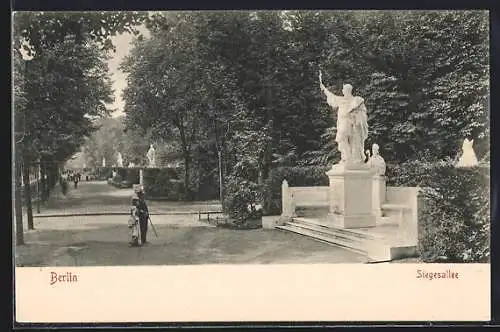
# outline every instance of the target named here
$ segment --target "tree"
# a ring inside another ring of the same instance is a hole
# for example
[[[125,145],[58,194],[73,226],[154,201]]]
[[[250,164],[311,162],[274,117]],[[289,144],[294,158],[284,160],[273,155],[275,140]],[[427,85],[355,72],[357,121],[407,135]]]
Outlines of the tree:
[[[20,153],[25,134],[22,122],[21,122],[19,117],[16,117],[13,122],[14,140],[15,147],[14,154],[13,173],[15,178],[14,191],[15,209],[16,245],[24,245],[24,234],[21,189],[21,155]],[[23,66],[21,54],[15,50],[13,50],[13,87],[14,111],[23,114],[26,106],[26,100],[22,86],[24,83],[24,78],[22,70]]]
[[[23,52],[32,58],[26,71],[25,83],[17,87],[23,91],[22,95],[25,100],[20,107],[14,107],[14,116],[17,122],[22,122],[22,146],[16,146],[16,151],[22,160],[24,169],[28,170],[31,164],[37,160],[41,163],[42,184],[45,184],[45,174],[47,174],[47,186],[43,190],[46,194],[56,183],[59,165],[66,161],[78,148],[83,142],[84,137],[92,131],[92,123],[89,117],[101,116],[109,112],[104,105],[110,102],[111,90],[105,59],[105,52],[113,47],[109,39],[111,35],[125,31],[134,31],[134,25],[141,21],[147,14],[129,13],[73,13],[19,12],[14,15],[14,52],[19,55]],[[28,218],[29,225],[32,229],[31,197],[27,194]],[[15,167],[20,169],[22,163],[18,163]],[[22,232],[22,228],[18,228],[18,232]]]
[[[184,166],[184,181],[187,198],[192,197],[192,189],[191,177],[193,157],[193,152],[198,140],[202,109],[202,104],[199,97],[200,81],[202,74],[197,57],[196,40],[194,36],[193,15],[183,13],[172,16],[172,25],[152,33],[151,39],[145,40],[137,40],[135,48],[122,65],[122,70],[128,74],[128,85],[124,92],[124,98],[126,102],[125,112],[127,116],[127,122],[131,128],[139,128],[150,133],[150,140],[162,140],[166,137],[174,137],[179,143],[183,157]],[[189,57],[191,61],[184,61]]]

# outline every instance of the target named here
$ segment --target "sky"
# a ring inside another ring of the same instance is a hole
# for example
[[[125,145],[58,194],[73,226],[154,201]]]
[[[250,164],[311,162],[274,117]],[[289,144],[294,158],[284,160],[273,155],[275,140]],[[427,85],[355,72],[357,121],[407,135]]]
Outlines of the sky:
[[[113,57],[108,62],[110,72],[112,77],[115,102],[108,106],[113,109],[117,109],[117,111],[112,114],[113,117],[117,117],[124,114],[123,112],[124,102],[122,98],[122,90],[127,86],[126,76],[119,68],[120,64],[131,49],[134,36],[127,33],[113,37],[112,41],[116,48],[116,52],[111,51],[110,55]],[[137,29],[147,38],[149,35],[148,30],[142,26]]]

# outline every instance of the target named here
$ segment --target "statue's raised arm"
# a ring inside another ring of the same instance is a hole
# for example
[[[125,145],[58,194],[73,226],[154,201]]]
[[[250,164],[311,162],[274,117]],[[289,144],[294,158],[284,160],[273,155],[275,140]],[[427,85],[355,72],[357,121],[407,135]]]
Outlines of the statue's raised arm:
[[[342,99],[342,97],[334,94],[325,87],[322,81],[322,73],[320,69],[319,73],[319,77],[320,87],[324,94],[326,95],[328,104],[333,107],[338,107],[340,102]]]

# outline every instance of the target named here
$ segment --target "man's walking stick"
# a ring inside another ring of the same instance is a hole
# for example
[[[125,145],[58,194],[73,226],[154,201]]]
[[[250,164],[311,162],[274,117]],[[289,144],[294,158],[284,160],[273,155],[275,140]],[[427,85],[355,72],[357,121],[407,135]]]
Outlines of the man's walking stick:
[[[157,238],[159,237],[155,228],[149,215],[148,214],[148,218],[152,227],[153,230]]]

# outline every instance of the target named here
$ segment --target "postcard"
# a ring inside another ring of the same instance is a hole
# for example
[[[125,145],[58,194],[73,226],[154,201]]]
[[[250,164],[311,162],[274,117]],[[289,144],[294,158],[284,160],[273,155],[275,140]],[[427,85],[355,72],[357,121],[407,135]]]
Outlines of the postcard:
[[[16,323],[278,322],[490,321],[490,242],[489,19],[487,11],[395,11],[271,10],[265,11],[39,12],[14,12],[12,37],[13,103],[13,178],[14,318]]]

